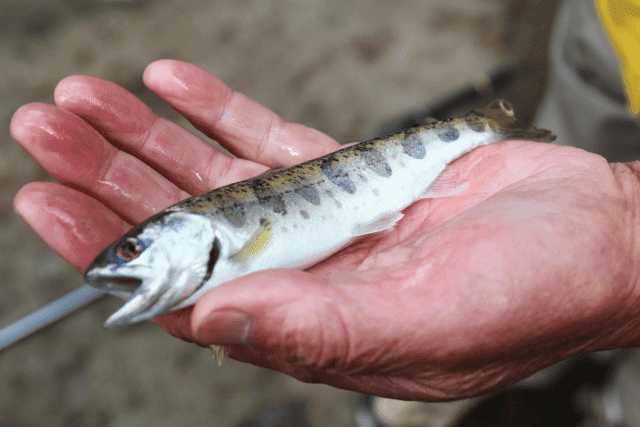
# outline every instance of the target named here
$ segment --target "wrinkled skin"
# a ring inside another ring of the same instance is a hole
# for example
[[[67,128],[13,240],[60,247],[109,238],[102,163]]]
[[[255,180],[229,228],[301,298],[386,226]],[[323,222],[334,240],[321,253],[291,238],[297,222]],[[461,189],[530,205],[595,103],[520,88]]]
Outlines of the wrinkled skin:
[[[303,381],[325,383],[342,388],[402,399],[440,400],[461,398],[497,390],[557,361],[582,352],[638,345],[638,254],[639,164],[608,164],[603,158],[577,149],[522,141],[509,141],[478,149],[450,164],[460,183],[470,183],[464,194],[420,201],[410,207],[392,232],[370,236],[307,271],[273,270],[249,275],[210,291],[192,307],[155,319],[170,335],[205,346],[222,343],[235,359],[284,372]],[[66,78],[55,88],[55,106],[38,103],[20,107],[11,121],[12,136],[60,183],[29,183],[15,197],[15,210],[56,251],[81,272],[105,246],[150,215],[190,195],[257,175],[271,168],[292,165],[338,149],[338,143],[318,131],[284,121],[268,109],[235,92],[207,72],[186,63],[164,60],[151,64],[144,73],[144,83],[203,131],[239,157],[235,159],[219,152],[189,132],[156,115],[139,100],[115,84],[84,75]]]

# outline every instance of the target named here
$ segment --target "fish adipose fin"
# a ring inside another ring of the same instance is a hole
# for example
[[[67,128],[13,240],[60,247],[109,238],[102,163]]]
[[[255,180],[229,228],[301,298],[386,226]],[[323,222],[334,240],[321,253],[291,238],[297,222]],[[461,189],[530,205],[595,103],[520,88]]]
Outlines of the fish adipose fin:
[[[492,102],[485,107],[479,110],[475,110],[467,114],[466,118],[479,117],[489,118],[499,126],[496,130],[501,135],[504,140],[515,139],[519,139],[543,142],[550,142],[556,140],[556,135],[550,131],[533,127],[519,127],[517,123],[513,108],[509,102],[503,99],[499,99]]]

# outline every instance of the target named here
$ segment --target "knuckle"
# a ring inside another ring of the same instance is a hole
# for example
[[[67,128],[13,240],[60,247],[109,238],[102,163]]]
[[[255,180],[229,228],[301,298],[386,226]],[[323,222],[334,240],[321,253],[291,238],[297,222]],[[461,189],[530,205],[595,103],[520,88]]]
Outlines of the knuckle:
[[[343,315],[337,305],[330,301],[326,301],[322,305],[322,309],[307,313],[295,322],[290,322],[290,326],[280,334],[279,342],[275,344],[287,362],[303,367],[319,369],[323,371],[331,371],[342,372],[350,369],[351,360],[350,355],[350,335],[348,327]],[[313,382],[313,376],[301,380],[309,382]]]

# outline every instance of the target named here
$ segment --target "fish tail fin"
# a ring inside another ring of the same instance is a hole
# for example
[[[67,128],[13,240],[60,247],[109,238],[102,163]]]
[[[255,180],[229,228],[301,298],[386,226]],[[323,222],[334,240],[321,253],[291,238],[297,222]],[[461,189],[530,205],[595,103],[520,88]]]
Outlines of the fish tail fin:
[[[532,127],[522,127],[518,126],[514,111],[512,105],[507,101],[503,99],[497,99],[485,107],[479,110],[471,112],[468,114],[489,119],[496,123],[498,126],[497,132],[500,133],[503,139],[520,139],[543,142],[550,142],[556,139],[556,135],[549,130]]]
[[[505,128],[502,134],[502,138],[505,140],[511,140],[513,139],[522,140],[544,142],[550,142],[554,141],[557,137],[554,133],[548,130],[532,127],[527,128]]]

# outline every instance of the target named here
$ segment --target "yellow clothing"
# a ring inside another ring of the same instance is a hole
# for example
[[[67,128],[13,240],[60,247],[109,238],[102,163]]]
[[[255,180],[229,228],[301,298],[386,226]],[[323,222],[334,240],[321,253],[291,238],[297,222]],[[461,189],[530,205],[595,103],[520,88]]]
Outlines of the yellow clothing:
[[[632,115],[636,117],[640,115],[640,1],[628,0],[596,0],[596,7],[605,29],[620,59],[623,75],[623,81],[629,102],[628,107]]]

